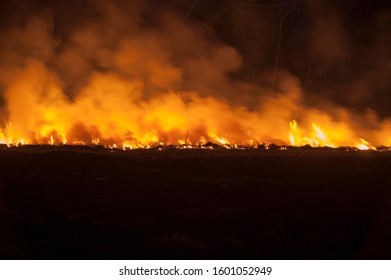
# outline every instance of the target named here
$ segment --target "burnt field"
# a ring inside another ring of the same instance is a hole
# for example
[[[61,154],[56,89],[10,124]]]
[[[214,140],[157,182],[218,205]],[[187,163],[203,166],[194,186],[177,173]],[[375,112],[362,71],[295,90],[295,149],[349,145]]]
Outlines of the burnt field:
[[[0,254],[3,259],[236,259],[391,259],[391,152],[359,151],[346,151],[335,149],[257,150],[186,150],[170,149],[162,151],[153,150],[117,151],[94,148],[36,147],[4,148],[0,149]]]

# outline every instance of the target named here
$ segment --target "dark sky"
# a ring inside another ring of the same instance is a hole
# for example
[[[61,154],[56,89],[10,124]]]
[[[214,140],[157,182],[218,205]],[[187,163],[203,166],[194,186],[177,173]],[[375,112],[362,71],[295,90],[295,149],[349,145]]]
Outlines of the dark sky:
[[[31,46],[19,47],[16,39],[15,47],[20,56],[39,56],[51,67],[57,71],[71,92],[82,80],[73,78],[58,65],[56,54],[61,53],[69,41],[72,33],[80,27],[99,22],[105,13],[104,8],[97,8],[97,3],[112,2],[141,27],[159,29],[164,19],[163,14],[171,14],[198,31],[206,42],[213,44],[228,44],[236,49],[242,60],[241,66],[228,68],[230,79],[273,88],[275,72],[285,71],[298,79],[309,101],[321,97],[361,111],[371,108],[377,111],[382,117],[391,115],[391,59],[389,53],[391,42],[391,16],[390,1],[382,0],[347,0],[343,1],[281,0],[272,1],[250,0],[198,0],[186,1],[180,0],[154,1],[112,1],[71,0],[65,1],[23,0],[19,1],[2,1],[0,13],[0,28],[4,35],[11,29],[23,29],[33,17],[43,18],[50,23],[50,39],[34,35],[29,40],[51,40],[47,51],[31,52],[25,49],[42,48],[36,41]],[[6,36],[1,39],[2,53],[1,68],[9,67],[8,51],[10,39]],[[120,24],[113,24],[112,31],[127,27]],[[101,65],[95,65],[97,70],[105,67]]]

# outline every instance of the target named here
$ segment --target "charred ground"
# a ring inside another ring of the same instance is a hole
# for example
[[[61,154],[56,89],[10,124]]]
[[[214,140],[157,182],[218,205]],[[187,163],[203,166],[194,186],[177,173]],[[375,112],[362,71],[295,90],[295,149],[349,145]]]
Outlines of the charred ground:
[[[334,149],[255,150],[140,150],[123,152],[96,148],[24,147],[0,149],[0,197],[2,237],[0,241],[2,258],[29,259],[217,259],[369,259],[390,258],[391,210],[390,174],[391,152],[359,151],[346,151]]]

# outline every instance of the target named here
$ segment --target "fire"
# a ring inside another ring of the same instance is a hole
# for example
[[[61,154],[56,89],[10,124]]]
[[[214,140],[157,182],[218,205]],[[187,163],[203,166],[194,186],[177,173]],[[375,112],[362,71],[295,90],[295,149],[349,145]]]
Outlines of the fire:
[[[230,143],[225,137],[221,137],[217,136],[218,135],[214,132],[210,132],[209,134],[209,138],[210,137],[218,143],[224,146],[230,145]]]
[[[247,111],[244,107],[233,106],[216,98],[204,97],[192,92],[168,92],[149,99],[144,99],[138,81],[128,81],[111,74],[94,76],[82,93],[73,101],[67,100],[54,80],[48,93],[56,101],[37,100],[36,93],[29,85],[30,81],[24,75],[33,79],[35,83],[41,83],[40,76],[46,81],[52,77],[41,64],[33,63],[32,69],[28,69],[23,72],[22,78],[15,81],[15,87],[31,96],[30,105],[34,110],[21,111],[25,106],[10,86],[8,98],[10,113],[5,127],[0,130],[0,143],[10,146],[16,146],[28,144],[42,144],[59,145],[63,144],[80,145],[100,145],[110,148],[120,148],[127,150],[152,147],[158,145],[179,145],[183,147],[200,147],[210,142],[229,148],[253,147],[263,143],[267,145],[274,143],[281,145],[325,147],[351,146],[361,150],[376,149],[376,146],[361,136],[368,132],[377,145],[390,145],[390,140],[383,142],[382,138],[389,139],[389,123],[382,124],[380,131],[365,131],[358,133],[353,129],[361,127],[349,119],[347,111],[342,111],[340,120],[336,120],[326,113],[311,108],[301,115],[315,121],[303,121],[305,125],[300,127],[296,120],[285,120],[294,113],[281,110],[281,104],[292,103],[291,106],[300,108],[300,103],[296,100],[298,95],[283,95],[265,102],[257,111]],[[35,75],[38,70],[39,76]]]
[[[332,135],[336,131],[327,131],[315,122],[312,122],[310,128],[306,130],[301,130],[296,120],[289,121],[288,144],[295,146],[301,146],[308,145],[314,147],[336,147],[346,145],[347,142],[341,142],[335,141],[339,138]],[[118,143],[107,144],[104,146],[114,149],[120,147],[124,150],[131,150],[141,148],[149,148],[155,145],[166,145],[172,143],[168,141],[160,141],[157,134],[147,132],[137,139],[131,140],[125,140]],[[199,147],[206,144],[208,141],[216,143],[228,148],[240,148],[238,144],[231,144],[227,137],[219,136],[213,129],[206,136],[202,135],[197,139],[195,147],[189,139],[178,139],[176,144],[186,148]],[[11,133],[9,138],[6,131],[0,131],[0,144],[5,144],[9,146],[18,146],[33,143],[41,143],[39,139],[31,139],[27,140],[22,137],[14,141]],[[47,138],[50,145],[61,144],[67,144],[67,136],[59,133],[53,130],[47,130],[55,133],[47,136],[44,133],[42,139]],[[372,145],[366,140],[362,138],[358,138],[351,146],[361,150],[376,150],[376,147]],[[256,144],[253,139],[247,139],[243,142],[239,142],[241,146],[248,147],[252,147]],[[90,143],[86,144],[98,145],[101,143],[101,139],[98,137],[91,139]],[[75,145],[86,145],[85,141],[78,139],[74,139],[71,143]],[[9,131],[12,132],[13,125],[8,125]],[[189,136],[187,132],[186,137]]]
[[[389,146],[391,135],[391,119],[385,119],[381,121],[370,115],[357,116],[345,108],[337,106],[324,110],[305,105],[299,84],[294,79],[288,78],[281,85],[281,91],[272,93],[268,92],[250,108],[242,104],[231,102],[212,92],[193,91],[190,86],[182,88],[176,86],[183,79],[176,68],[167,62],[153,60],[153,52],[147,53],[133,41],[129,42],[113,61],[116,71],[94,72],[86,76],[84,83],[72,99],[68,96],[64,87],[64,82],[41,61],[34,59],[27,60],[24,67],[14,73],[5,86],[4,95],[5,110],[1,111],[4,122],[0,127],[0,143],[10,146],[30,144],[61,145],[99,145],[111,148],[133,149],[154,147],[158,145],[179,145],[185,147],[201,147],[210,142],[229,148],[252,147],[262,144],[323,147],[351,146],[360,149],[373,149],[377,146]],[[141,67],[136,57],[137,52],[151,62],[148,69],[143,69],[148,77],[140,77],[131,67]],[[224,48],[215,50],[223,57],[234,56],[231,49]],[[264,92],[259,88],[246,85],[243,89],[249,88],[261,96]],[[195,71],[194,75],[204,74]]]
[[[3,132],[0,130],[0,144],[7,144],[6,138]]]
[[[351,146],[355,147],[360,150],[376,150],[376,147],[370,144],[369,142],[362,138],[358,138],[354,143],[348,142],[340,137],[338,136],[347,134],[347,131],[340,132],[337,130],[333,129],[327,132],[318,125],[316,123],[312,123],[310,131],[308,135],[303,136],[297,122],[294,120],[290,122],[290,131],[288,135],[289,141],[292,146],[298,146],[309,145],[315,147],[326,147]]]
[[[373,146],[364,139],[362,139],[362,138],[358,140],[360,141],[355,143],[355,147],[360,150],[376,150],[376,147]]]
[[[367,76],[359,66],[358,81],[353,82],[354,76],[329,85],[323,81],[303,88],[302,84],[319,79],[339,81],[340,77],[328,74],[329,68],[321,65],[335,65],[335,61],[346,52],[344,47],[330,55],[323,54],[319,62],[311,56],[328,50],[324,46],[306,39],[310,44],[301,49],[308,50],[311,55],[288,55],[290,35],[280,52],[270,62],[267,53],[274,54],[275,41],[268,40],[258,49],[230,45],[229,32],[230,26],[221,38],[213,23],[197,24],[197,18],[177,17],[177,12],[141,4],[148,1],[103,1],[90,1],[85,16],[64,20],[56,20],[57,9],[39,12],[5,20],[0,49],[0,144],[14,146],[30,144],[51,145],[93,145],[127,150],[163,146],[197,147],[206,148],[215,147],[213,143],[228,148],[257,147],[262,144],[266,149],[272,144],[283,146],[339,147],[348,146],[358,149],[374,149],[381,146],[391,146],[391,117],[380,108],[368,108],[382,102],[361,103],[381,86],[388,90],[388,76],[382,79],[383,68],[372,66]],[[259,53],[265,58],[264,65],[247,64],[249,58],[243,50]],[[338,93],[346,89],[345,98],[333,98],[333,85]],[[303,36],[296,37],[302,40],[315,32],[303,27]],[[265,36],[275,39],[274,28],[267,28]],[[331,72],[339,75],[350,60],[349,55],[340,70]],[[282,21],[273,19],[270,23],[281,25]],[[312,60],[296,62],[295,57]],[[308,63],[308,72],[304,81],[304,71]],[[383,59],[374,59],[383,67]],[[154,17],[144,16],[154,10]],[[353,45],[343,41],[343,46]],[[358,86],[350,87],[350,81]],[[343,107],[349,104],[357,108]],[[356,111],[364,107],[367,111]],[[327,84],[326,90],[321,84]],[[332,63],[327,63],[328,56]],[[356,104],[355,97],[360,97]]]
[[[331,147],[335,147],[335,145],[326,135],[326,134],[320,126],[313,122],[311,125],[311,130],[308,136],[302,136],[301,130],[299,128],[297,122],[294,120],[289,123],[290,127],[290,131],[288,136],[291,146],[300,146],[309,145],[315,147],[326,146]]]

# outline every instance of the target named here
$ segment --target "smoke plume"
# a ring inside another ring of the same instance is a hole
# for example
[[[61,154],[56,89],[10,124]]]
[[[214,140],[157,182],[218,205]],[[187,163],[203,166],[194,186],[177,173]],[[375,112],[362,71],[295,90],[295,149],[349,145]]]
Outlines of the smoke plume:
[[[266,1],[235,1],[217,1],[213,5],[199,0],[187,6],[179,1],[168,1],[166,6],[154,1],[75,1],[66,2],[26,1],[6,4],[2,16],[0,46],[0,100],[1,110],[0,140],[4,143],[77,143],[133,146],[148,145],[153,143],[176,144],[185,142],[202,144],[209,141],[242,145],[265,143],[324,146],[358,145],[362,143],[377,145],[391,145],[390,101],[389,97],[391,61],[387,54],[387,46],[390,42],[390,10],[374,11],[368,20],[373,25],[365,32],[348,33],[351,27],[345,10],[326,1],[290,1],[282,4],[266,5]]]

